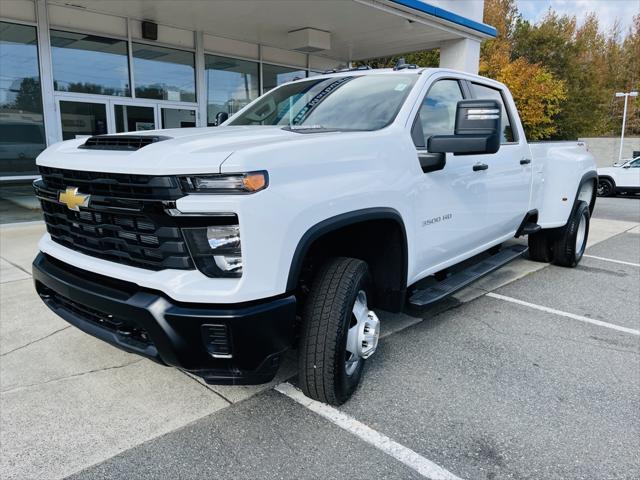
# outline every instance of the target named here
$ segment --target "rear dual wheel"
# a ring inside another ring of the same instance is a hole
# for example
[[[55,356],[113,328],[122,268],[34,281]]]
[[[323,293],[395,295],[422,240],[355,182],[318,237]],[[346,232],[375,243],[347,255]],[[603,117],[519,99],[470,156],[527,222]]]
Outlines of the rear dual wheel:
[[[555,240],[553,247],[553,263],[557,265],[568,267],[574,267],[578,264],[582,257],[586,248],[587,241],[590,222],[590,215],[588,203],[580,200],[576,206],[567,224],[561,231]]]
[[[343,404],[353,393],[357,387],[362,376],[365,360],[376,350],[379,334],[379,321],[374,313],[368,307],[371,289],[371,282],[367,264],[363,261],[351,258],[337,258],[329,260],[317,273],[303,309],[303,328],[299,356],[299,383],[305,395],[316,400],[335,405]]]
[[[586,248],[590,222],[590,213],[588,204],[584,201],[579,201],[574,208],[566,225],[559,229],[543,230],[528,237],[530,259],[542,262],[551,262],[559,266],[574,267],[578,264],[582,257]]]

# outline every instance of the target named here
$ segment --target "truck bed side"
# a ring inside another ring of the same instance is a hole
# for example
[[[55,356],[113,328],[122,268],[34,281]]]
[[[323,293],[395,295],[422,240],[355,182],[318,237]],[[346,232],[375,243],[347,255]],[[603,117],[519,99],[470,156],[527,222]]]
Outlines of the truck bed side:
[[[585,144],[581,142],[542,142],[530,144],[533,161],[533,182],[531,206],[539,211],[538,223],[544,228],[553,228],[565,225],[572,209],[577,196],[582,200],[587,201],[592,207],[593,193],[595,186],[594,180],[597,176],[594,158],[587,150]]]

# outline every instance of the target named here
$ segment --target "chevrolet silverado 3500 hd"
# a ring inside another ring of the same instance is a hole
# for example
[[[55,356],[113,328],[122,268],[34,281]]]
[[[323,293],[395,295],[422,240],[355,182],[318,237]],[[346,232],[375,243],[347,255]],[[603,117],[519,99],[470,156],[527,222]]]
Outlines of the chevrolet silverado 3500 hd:
[[[354,70],[335,72],[285,84],[257,99],[215,128],[194,128],[107,135],[71,140],[50,146],[37,159],[42,178],[34,183],[47,227],[32,269],[36,289],[45,304],[69,323],[117,347],[192,373],[211,383],[244,384],[271,381],[287,348],[298,347],[300,386],[309,397],[337,405],[349,398],[362,377],[365,360],[376,350],[381,323],[372,308],[399,311],[408,303],[424,307],[524,253],[527,247],[510,239],[527,235],[530,259],[572,267],[580,261],[586,244],[598,177],[593,159],[581,143],[528,144],[513,100],[506,86],[485,78],[447,69],[424,69],[403,65],[391,70]]]

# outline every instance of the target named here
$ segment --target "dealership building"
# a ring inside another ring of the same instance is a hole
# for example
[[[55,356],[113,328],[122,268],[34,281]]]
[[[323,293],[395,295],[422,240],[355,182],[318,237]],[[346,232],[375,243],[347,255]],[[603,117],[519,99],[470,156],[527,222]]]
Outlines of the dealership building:
[[[38,218],[37,206],[28,185],[37,175],[34,158],[49,144],[79,136],[177,127],[212,126],[217,112],[233,113],[261,94],[288,81],[347,66],[352,62],[434,48],[440,49],[440,66],[477,73],[481,40],[496,36],[495,28],[482,23],[483,0],[235,0],[0,0],[0,213],[3,224]]]

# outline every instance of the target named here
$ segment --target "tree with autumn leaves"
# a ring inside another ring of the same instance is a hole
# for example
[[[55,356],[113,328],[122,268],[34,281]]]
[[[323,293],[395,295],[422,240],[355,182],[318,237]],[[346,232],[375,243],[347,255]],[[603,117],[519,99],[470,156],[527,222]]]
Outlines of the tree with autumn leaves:
[[[507,85],[512,93],[529,140],[558,139],[573,139],[590,136],[620,135],[622,102],[615,99],[614,92],[640,89],[640,14],[634,17],[632,26],[628,32],[621,32],[618,25],[608,32],[602,32],[596,16],[590,13],[580,25],[575,16],[558,15],[550,9],[540,22],[534,24],[522,18],[514,0],[484,0],[484,22],[495,27],[498,33],[496,38],[482,42],[480,60],[480,74],[497,80]],[[427,67],[437,67],[439,63],[439,51],[422,51],[403,55],[407,62]],[[627,134],[640,135],[640,96],[630,102],[627,120]],[[371,60],[367,63],[374,67],[386,67],[394,65],[398,57]]]
[[[495,39],[482,42],[479,74],[498,80],[508,86],[516,103],[528,139],[537,140],[553,136],[558,130],[555,118],[560,112],[562,103],[567,97],[565,82],[557,78],[540,63],[533,63],[523,56],[513,58],[512,39],[518,27],[519,17],[513,0],[487,0],[485,4],[485,22],[495,27],[499,33]]]
[[[520,16],[513,0],[485,0],[484,20],[498,29],[498,38],[483,43],[480,67],[480,74],[494,78],[506,84],[511,90],[521,115],[529,139],[574,139],[580,137],[619,134],[623,104],[615,99],[614,92],[638,89],[640,80],[640,14],[634,18],[633,25],[622,42],[620,28],[616,25],[610,32],[602,32],[597,17],[591,12],[580,25],[575,16],[558,15],[550,9],[540,22],[533,24]],[[628,118],[629,134],[640,134],[640,101],[631,102]]]

